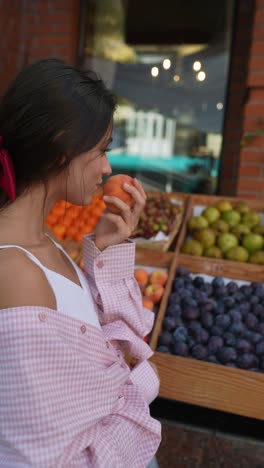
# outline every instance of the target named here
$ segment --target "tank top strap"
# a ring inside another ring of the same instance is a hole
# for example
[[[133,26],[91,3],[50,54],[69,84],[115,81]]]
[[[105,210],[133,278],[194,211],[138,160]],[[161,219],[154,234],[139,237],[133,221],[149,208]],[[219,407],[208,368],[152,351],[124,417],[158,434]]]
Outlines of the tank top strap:
[[[49,238],[52,243],[58,248],[64,252],[64,250],[62,246],[52,238],[49,234],[45,233],[45,236]]]
[[[20,246],[16,245],[9,244],[7,245],[0,245],[0,249],[13,248],[14,248],[18,249],[22,251],[35,263],[43,270],[45,270],[45,268],[44,266],[31,252],[24,248]]]
[[[64,255],[69,260],[77,274],[78,277],[81,285],[84,287],[84,280],[82,275],[80,271],[80,269],[74,261],[63,247],[58,243],[49,235],[47,233],[45,234],[57,248],[61,250]]]

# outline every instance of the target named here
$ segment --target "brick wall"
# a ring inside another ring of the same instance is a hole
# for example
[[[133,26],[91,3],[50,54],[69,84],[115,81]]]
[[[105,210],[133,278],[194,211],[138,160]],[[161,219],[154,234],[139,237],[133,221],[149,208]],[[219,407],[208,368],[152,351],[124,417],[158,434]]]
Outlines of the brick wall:
[[[264,129],[264,125],[258,121],[258,117],[264,117],[264,0],[256,0],[255,12],[253,22],[253,26],[247,79],[248,93],[248,98],[243,110],[243,132],[251,132],[258,128]],[[259,197],[264,197],[264,136],[257,136],[251,142],[246,144],[240,151],[240,159],[238,171],[237,194],[242,196]]]
[[[0,64],[1,68],[0,77],[0,94],[4,91],[9,82],[24,65],[36,60],[47,57],[59,57],[69,63],[76,64],[79,33],[79,0],[0,0],[0,29],[1,33],[0,50]]]
[[[233,33],[231,48],[230,68],[229,79],[229,87],[226,102],[226,115],[224,125],[223,149],[221,157],[221,162],[217,193],[233,196],[236,195],[240,176],[238,171],[240,164],[241,148],[240,143],[243,131],[244,118],[243,111],[248,94],[247,83],[248,67],[250,52],[252,33],[252,28],[255,8],[254,1],[242,0],[237,0],[234,16]]]
[[[20,47],[19,42],[21,26],[20,20],[21,16],[22,2],[18,0],[9,1],[5,0],[0,0],[0,31],[1,35],[0,44],[0,95],[2,94],[7,84],[16,73],[18,65],[19,47]]]

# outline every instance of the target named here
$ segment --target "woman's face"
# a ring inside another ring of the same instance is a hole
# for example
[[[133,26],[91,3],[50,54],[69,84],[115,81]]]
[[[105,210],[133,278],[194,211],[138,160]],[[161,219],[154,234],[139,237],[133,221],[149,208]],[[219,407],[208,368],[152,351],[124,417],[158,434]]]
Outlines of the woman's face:
[[[79,205],[86,205],[90,203],[93,195],[99,188],[102,182],[102,177],[111,174],[112,170],[105,153],[112,139],[112,123],[106,133],[99,143],[95,147],[73,159],[68,169],[68,173],[66,177],[66,199],[71,203]],[[64,179],[64,185],[65,183],[65,177]]]

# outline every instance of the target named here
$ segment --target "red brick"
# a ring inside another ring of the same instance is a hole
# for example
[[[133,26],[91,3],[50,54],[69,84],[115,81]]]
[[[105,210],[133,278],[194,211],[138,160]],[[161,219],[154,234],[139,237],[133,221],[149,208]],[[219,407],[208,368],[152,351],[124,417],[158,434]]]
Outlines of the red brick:
[[[51,26],[53,27],[53,31],[59,33],[67,34],[71,34],[74,28],[74,24],[70,23],[55,23]]]
[[[244,134],[244,132],[241,137],[244,143],[244,147],[251,148],[264,148],[264,135],[254,135],[252,140],[248,140]],[[263,128],[263,126],[260,127]]]
[[[263,176],[263,169],[264,165],[258,164],[260,165],[252,164],[242,164],[239,169],[239,176],[240,178],[249,177],[249,178],[254,177],[258,178]]]
[[[257,149],[257,150],[245,148],[243,148],[240,153],[240,161],[243,162],[260,163],[264,163],[264,153],[262,149]]]
[[[263,24],[256,24],[252,32],[252,39],[258,41],[262,41],[264,38]]]
[[[249,69],[252,71],[256,70],[259,71],[263,71],[264,67],[264,55],[262,56],[252,56],[249,63]]]
[[[255,39],[252,43],[251,48],[251,52],[250,50],[251,56],[258,55],[263,55],[264,53],[264,41],[256,40]]]
[[[249,71],[247,82],[248,87],[264,87],[264,72],[251,72]]]
[[[257,23],[263,24],[264,22],[264,9],[262,8],[257,8],[256,6],[254,21],[255,24],[259,24]]]
[[[258,128],[260,128],[264,130],[264,123],[260,123],[257,118],[245,118],[243,124],[243,133],[246,132],[251,132],[257,129]]]
[[[44,59],[45,58],[54,57],[56,56],[54,48],[50,47],[45,49],[35,50],[30,51],[29,56],[27,62],[28,64],[38,60]]]
[[[47,22],[43,23],[27,24],[27,35],[30,36],[37,36],[48,35],[53,34],[54,30],[54,26],[52,22]]]
[[[263,131],[263,135],[253,135],[252,139],[250,135],[249,134],[249,138],[247,138],[245,133],[243,132],[241,136],[241,140],[243,141],[243,147],[246,148],[264,148],[264,133]],[[261,130],[262,132],[262,129]]]
[[[260,104],[254,103],[249,102],[249,103],[245,105],[244,110],[244,116],[247,117],[260,117],[264,116],[264,104]],[[264,73],[263,75],[263,80],[264,78]]]
[[[65,12],[66,9],[67,11],[68,12],[73,11],[75,7],[76,6],[72,3],[74,2],[61,2],[57,0],[56,1],[56,3],[52,3],[50,9],[51,12],[56,12],[56,13],[61,11]],[[63,4],[67,4],[68,5],[63,5]]]
[[[264,88],[262,89],[254,89],[254,88],[250,90],[249,97],[250,102],[254,102],[252,101],[259,102],[263,102],[264,104]]]
[[[49,34],[49,35],[41,37],[39,37],[39,44],[42,44],[46,46],[63,45],[71,44],[71,39],[66,35],[57,35]]]
[[[258,191],[264,191],[264,179],[262,178],[259,179],[253,178],[250,179],[242,178],[240,180],[239,178],[237,190],[239,191],[241,190],[246,191],[250,191],[252,190],[253,192]]]
[[[64,24],[72,21],[72,13],[71,11],[67,12],[64,10],[61,11],[56,11],[53,13],[49,15],[50,14],[46,14],[44,17],[44,21],[50,21],[54,24],[59,23],[57,24],[63,23],[65,23]]]
[[[264,0],[256,0],[256,8],[264,8]]]
[[[259,192],[247,191],[242,190],[238,190],[237,195],[238,196],[242,198],[244,197],[246,198],[250,198],[255,199],[259,198]]]

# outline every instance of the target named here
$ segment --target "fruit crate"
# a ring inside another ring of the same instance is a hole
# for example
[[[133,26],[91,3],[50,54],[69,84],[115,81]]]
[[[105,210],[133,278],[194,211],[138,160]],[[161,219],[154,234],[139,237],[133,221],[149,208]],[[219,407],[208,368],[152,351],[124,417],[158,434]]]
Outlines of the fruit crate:
[[[136,251],[135,264],[135,269],[140,268],[144,268],[150,273],[154,270],[159,270],[157,269],[165,270],[169,279],[169,273],[174,256],[174,252],[165,252],[161,255],[158,251],[139,250]],[[166,285],[164,288],[164,293],[158,303],[154,305],[154,312],[157,318],[159,313],[163,298],[166,291]]]
[[[236,281],[254,282],[264,282],[264,269],[256,271],[255,266],[228,261],[222,261],[219,269],[219,263],[209,259],[184,255],[176,255],[172,262],[165,292],[155,324],[150,342],[154,355],[151,359],[157,366],[161,382],[159,396],[169,399],[253,418],[264,420],[264,409],[263,405],[264,391],[264,374],[255,372],[251,370],[244,370],[187,357],[183,357],[156,351],[159,335],[162,329],[162,323],[166,312],[168,301],[177,267],[180,266],[189,268],[193,274],[202,274],[225,278]]]
[[[244,202],[248,205],[250,209],[256,211],[261,215],[262,219],[261,223],[263,224],[264,214],[264,201],[260,199],[248,199],[244,197],[228,197],[222,196],[200,195],[196,194],[194,195],[190,195],[184,221],[182,224],[180,232],[178,236],[177,241],[175,248],[175,253],[180,253],[182,247],[185,241],[189,237],[188,230],[188,222],[192,216],[196,216],[200,214],[203,209],[213,205],[221,200],[225,200],[230,202],[233,206],[239,202]],[[241,265],[246,265],[249,269],[253,264],[256,274],[259,270],[260,275],[263,272],[264,265],[260,265],[247,262],[241,262],[237,261],[234,263]],[[227,262],[229,266],[231,261],[224,258],[222,259],[213,259],[217,262],[219,262],[219,266],[220,270]],[[194,258],[194,255],[181,254],[190,258]],[[209,257],[202,257],[208,260],[210,260]],[[264,247],[261,249],[264,250]]]
[[[135,268],[145,268],[150,271],[156,269],[164,269],[167,273],[169,279],[169,273],[174,257],[174,252],[166,252],[161,255],[161,253],[157,251],[141,250],[136,250],[135,264]],[[154,323],[159,315],[163,301],[164,295],[159,303],[154,305],[153,311],[155,315]],[[132,357],[125,351],[125,357],[128,364],[132,367],[137,364],[137,360]],[[155,327],[154,326],[149,336],[144,339],[148,342],[150,342],[152,335],[153,331]],[[164,294],[166,293],[166,285],[165,287]]]
[[[162,193],[163,197],[165,194],[171,202],[173,204],[179,205],[181,207],[181,211],[176,216],[175,223],[172,230],[166,239],[160,240],[144,239],[135,237],[133,240],[135,241],[137,250],[141,249],[150,250],[154,250],[162,252],[166,252],[174,249],[177,239],[179,233],[186,214],[189,202],[190,195],[183,193],[173,192],[171,193]],[[157,195],[158,192],[148,191],[147,196]]]

